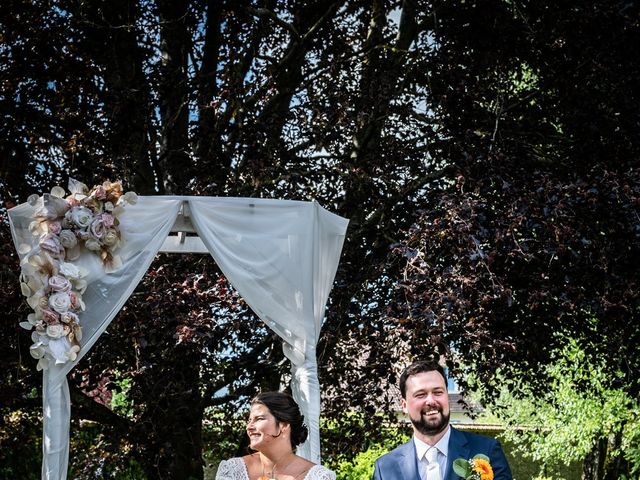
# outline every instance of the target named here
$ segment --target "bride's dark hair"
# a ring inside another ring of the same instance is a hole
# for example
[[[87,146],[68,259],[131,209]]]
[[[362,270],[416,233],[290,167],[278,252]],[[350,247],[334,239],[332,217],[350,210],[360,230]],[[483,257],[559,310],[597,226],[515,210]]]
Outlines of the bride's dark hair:
[[[255,396],[251,401],[251,405],[257,404],[261,404],[267,407],[278,423],[283,422],[288,423],[291,429],[290,441],[293,449],[305,441],[308,435],[308,429],[304,422],[304,416],[302,415],[298,406],[294,399],[288,393],[274,391],[272,392],[262,392]]]

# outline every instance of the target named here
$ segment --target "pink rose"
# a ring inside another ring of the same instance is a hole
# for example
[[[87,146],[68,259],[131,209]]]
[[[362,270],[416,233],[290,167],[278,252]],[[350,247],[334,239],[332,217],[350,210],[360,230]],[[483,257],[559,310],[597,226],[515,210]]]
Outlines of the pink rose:
[[[101,239],[104,235],[105,231],[105,225],[100,217],[93,219],[90,225],[89,230],[92,236],[97,239]]]
[[[105,213],[104,212],[101,216],[102,223],[103,223],[105,227],[109,228],[113,226],[114,222],[114,218],[111,214]]]
[[[106,199],[106,195],[107,193],[105,188],[101,185],[96,187],[93,196],[98,199],[102,200]]]
[[[48,282],[51,289],[56,292],[69,292],[71,289],[71,283],[65,278],[57,275],[53,275],[55,276],[50,277]]]
[[[49,325],[55,325],[59,323],[60,318],[59,314],[51,310],[47,309],[46,309],[42,311],[43,317],[44,322]]]
[[[50,222],[47,224],[48,230],[48,232],[52,234],[57,235],[61,232],[62,228],[61,224],[58,220],[54,222]]]
[[[40,242],[40,247],[54,257],[59,257],[64,254],[64,249],[61,244],[59,238],[55,235],[51,234],[47,234]]]

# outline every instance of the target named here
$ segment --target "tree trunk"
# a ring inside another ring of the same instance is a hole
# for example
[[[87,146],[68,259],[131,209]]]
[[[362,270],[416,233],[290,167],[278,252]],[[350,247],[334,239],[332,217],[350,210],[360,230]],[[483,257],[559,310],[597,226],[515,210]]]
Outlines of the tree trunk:
[[[600,439],[594,446],[587,456],[583,464],[583,469],[581,479],[584,480],[604,480],[604,462],[606,457],[607,445],[607,439]]]
[[[139,194],[147,194],[155,192],[155,183],[151,143],[151,114],[152,110],[150,88],[143,70],[143,61],[144,55],[137,40],[138,30],[136,24],[140,14],[137,2],[129,0],[118,0],[114,2],[82,3],[77,16],[86,34],[86,41],[94,55],[104,67],[104,77],[107,100],[105,104],[106,117],[109,121],[107,137],[108,149],[105,156],[105,162],[114,165],[116,171],[122,175],[124,180]]]
[[[193,169],[193,162],[190,154],[188,132],[189,115],[188,53],[191,48],[191,40],[187,23],[189,16],[188,2],[177,2],[165,0],[157,2],[160,20],[162,65],[159,83],[160,109],[162,128],[160,145],[159,166],[162,173],[161,192],[169,194],[185,194]]]
[[[140,440],[147,448],[151,449],[143,460],[145,472],[149,478],[186,479],[202,479],[204,474],[202,456],[202,438],[203,402],[198,388],[201,360],[198,353],[178,347],[174,355],[160,366],[146,388],[147,407],[144,416],[138,423]]]

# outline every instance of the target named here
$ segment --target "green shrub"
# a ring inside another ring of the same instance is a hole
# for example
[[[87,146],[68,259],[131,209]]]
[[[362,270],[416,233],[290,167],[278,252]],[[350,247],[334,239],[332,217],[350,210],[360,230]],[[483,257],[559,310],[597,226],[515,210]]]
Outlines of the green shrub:
[[[373,477],[374,463],[377,458],[391,450],[388,446],[378,444],[372,446],[365,451],[355,456],[352,461],[345,460],[338,463],[336,470],[337,480],[369,480]]]

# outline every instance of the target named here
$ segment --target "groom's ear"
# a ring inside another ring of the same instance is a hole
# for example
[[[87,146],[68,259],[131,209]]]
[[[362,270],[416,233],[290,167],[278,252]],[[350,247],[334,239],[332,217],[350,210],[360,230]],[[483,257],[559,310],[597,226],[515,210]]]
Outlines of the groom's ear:
[[[403,397],[401,400],[401,405],[402,409],[405,414],[408,414],[407,407],[407,403],[405,399]]]

